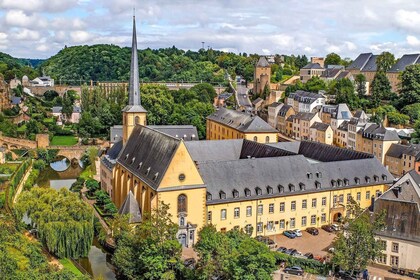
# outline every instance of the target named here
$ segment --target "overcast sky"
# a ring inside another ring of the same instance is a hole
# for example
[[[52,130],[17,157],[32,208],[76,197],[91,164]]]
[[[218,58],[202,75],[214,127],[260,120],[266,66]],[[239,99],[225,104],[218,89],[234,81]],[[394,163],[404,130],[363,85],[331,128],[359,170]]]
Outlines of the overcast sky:
[[[405,53],[420,53],[420,0],[246,0],[71,0],[0,0],[0,51],[5,52],[17,57],[46,58],[55,54],[65,46],[105,43],[130,46],[133,8],[136,7],[136,13],[139,48],[158,48],[175,46],[179,48],[197,50],[205,41],[205,46],[227,51],[266,54],[305,54],[309,56],[323,56],[331,52],[339,53],[343,57],[355,58],[361,52],[379,53],[383,51],[392,51],[397,57]]]

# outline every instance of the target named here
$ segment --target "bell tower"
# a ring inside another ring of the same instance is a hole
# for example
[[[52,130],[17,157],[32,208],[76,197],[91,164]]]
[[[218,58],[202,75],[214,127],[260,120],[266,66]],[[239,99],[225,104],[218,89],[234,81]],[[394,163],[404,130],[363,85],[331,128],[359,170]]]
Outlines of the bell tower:
[[[146,126],[146,120],[147,112],[141,105],[140,91],[139,74],[138,59],[137,48],[137,42],[136,29],[135,16],[133,16],[133,23],[132,46],[129,87],[129,101],[127,106],[122,110],[123,114],[123,144],[125,145],[133,130],[136,125],[141,125]]]

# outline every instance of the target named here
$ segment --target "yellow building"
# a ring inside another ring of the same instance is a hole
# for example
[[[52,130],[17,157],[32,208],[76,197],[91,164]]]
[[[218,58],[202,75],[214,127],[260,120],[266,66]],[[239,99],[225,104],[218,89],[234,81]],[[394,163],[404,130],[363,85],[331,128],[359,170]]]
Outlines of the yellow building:
[[[207,117],[206,130],[206,136],[207,140],[239,139],[245,139],[263,143],[273,143],[277,142],[277,135],[278,131],[272,127],[258,116],[243,112],[241,112],[224,108],[218,108],[214,113]]]
[[[278,113],[277,122],[277,127],[281,133],[285,135],[290,136],[292,135],[292,122],[288,123],[286,121],[289,117],[296,114],[296,112],[291,105],[284,104],[281,108]],[[289,123],[290,127],[287,127]]]
[[[290,136],[291,137],[298,140],[309,140],[311,135],[310,132],[310,128],[315,122],[319,122],[321,121],[317,113],[298,112],[297,114],[289,117],[286,121],[286,126],[290,126],[290,121],[292,124],[292,132]]]
[[[310,130],[310,140],[313,141],[325,144],[332,145],[333,143],[333,132],[331,126],[328,124],[320,122],[315,122],[311,125]]]
[[[385,156],[385,165],[389,170],[392,174],[398,177],[402,176],[407,173],[411,170],[415,168],[416,164],[420,161],[420,145],[416,144],[405,145],[399,144],[391,144],[391,145]]]

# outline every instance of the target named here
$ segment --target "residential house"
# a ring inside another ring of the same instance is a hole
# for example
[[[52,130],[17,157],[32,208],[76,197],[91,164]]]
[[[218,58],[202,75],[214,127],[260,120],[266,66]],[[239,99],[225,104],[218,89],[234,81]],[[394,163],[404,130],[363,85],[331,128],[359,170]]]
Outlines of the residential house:
[[[36,87],[53,87],[54,85],[54,79],[48,76],[41,76],[43,77],[38,77],[33,80],[30,82],[31,86]]]
[[[348,129],[349,121],[345,120],[344,120],[337,129],[336,137],[335,140],[336,140],[335,145],[339,147],[343,147],[345,148],[347,147],[348,137]]]
[[[399,91],[400,77],[401,72],[403,72],[407,66],[413,65],[416,64],[420,64],[420,54],[405,54],[394,64],[386,74],[390,82],[392,89],[393,92],[397,92]]]
[[[376,234],[383,246],[382,254],[376,260],[377,263],[391,267],[398,271],[403,270],[407,272],[418,272],[420,265],[420,257],[419,259],[420,246],[420,176],[416,170],[411,170],[394,183],[390,189],[386,191],[374,201],[373,211],[377,214],[385,211],[385,225],[384,229],[377,231]]]
[[[353,116],[350,120],[348,124],[348,133],[347,148],[354,150],[356,150],[357,132],[367,123],[369,118],[363,110],[359,110],[355,112]]]
[[[409,171],[415,168],[420,160],[420,144],[411,144],[407,145],[399,144],[392,144],[388,150],[385,156],[385,165],[392,174],[398,177],[405,174]]]
[[[261,110],[263,107],[264,103],[264,99],[263,99],[259,97],[253,101],[252,104],[253,108],[253,112],[256,113],[256,112]]]
[[[292,135],[293,125],[293,121],[289,122],[285,121],[287,120],[292,116],[296,114],[296,112],[291,105],[284,104],[280,109],[278,114],[277,121],[277,128],[280,132],[281,133],[290,137]],[[290,127],[287,127],[289,123]]]
[[[268,121],[267,121],[269,125],[278,130],[277,125],[278,124],[277,117],[280,110],[285,104],[277,102],[274,102],[268,106]]]
[[[16,78],[11,79],[9,83],[10,89],[14,89],[18,87],[20,84],[21,86],[21,81],[19,79],[15,77]]]
[[[277,142],[277,135],[278,131],[272,127],[257,115],[237,111],[224,108],[218,108],[214,113],[207,117],[206,130],[206,139],[209,140],[238,139],[247,139],[262,143],[270,143]]]
[[[390,130],[384,127],[375,123],[367,123],[357,132],[356,143],[356,150],[359,151],[374,154],[382,164],[385,164],[385,156],[392,144],[396,144],[400,142],[400,138],[395,130]]]
[[[318,93],[308,92],[301,90],[299,90],[291,94],[287,97],[287,104],[293,106],[294,110],[297,112],[318,112],[323,105],[325,105],[325,96],[322,96],[324,95]]]
[[[338,105],[323,105],[319,113],[321,119],[323,123],[330,124],[331,124],[331,117],[333,114],[337,109]]]
[[[79,123],[79,122],[81,115],[81,107],[73,105],[73,111],[70,116],[68,116],[62,112],[63,107],[62,106],[58,106],[52,107],[52,115],[55,117],[57,117],[57,124],[60,125],[66,122],[75,123]]]
[[[321,122],[321,120],[318,115],[317,113],[299,112],[291,118],[292,124],[292,138],[299,140],[309,140],[310,138],[310,128],[314,122]]]
[[[310,130],[310,140],[313,141],[325,144],[332,145],[333,143],[333,133],[332,129],[330,125],[322,122],[315,122],[311,125]]]
[[[9,86],[3,78],[3,77],[0,73],[0,111],[2,111],[11,107],[10,104],[10,93]]]
[[[300,79],[302,83],[305,83],[313,77],[317,76],[320,77],[323,73],[325,70],[325,68],[318,63],[310,63],[300,69]]]
[[[347,105],[348,104],[343,103],[339,104],[338,104],[334,111],[332,111],[331,116],[331,126],[333,130],[334,134],[334,140],[333,144],[338,145],[339,139],[339,133],[338,129],[344,121],[348,121],[352,118],[352,114],[350,110]]]

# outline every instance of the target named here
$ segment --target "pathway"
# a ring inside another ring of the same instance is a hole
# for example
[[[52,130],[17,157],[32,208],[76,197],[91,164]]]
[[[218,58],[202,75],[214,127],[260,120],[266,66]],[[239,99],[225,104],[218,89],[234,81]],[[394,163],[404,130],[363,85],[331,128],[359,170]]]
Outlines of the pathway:
[[[16,203],[17,199],[21,192],[22,192],[24,183],[25,183],[29,176],[32,170],[32,163],[31,165],[28,169],[24,176],[20,182],[17,189],[13,200],[13,204]]]

